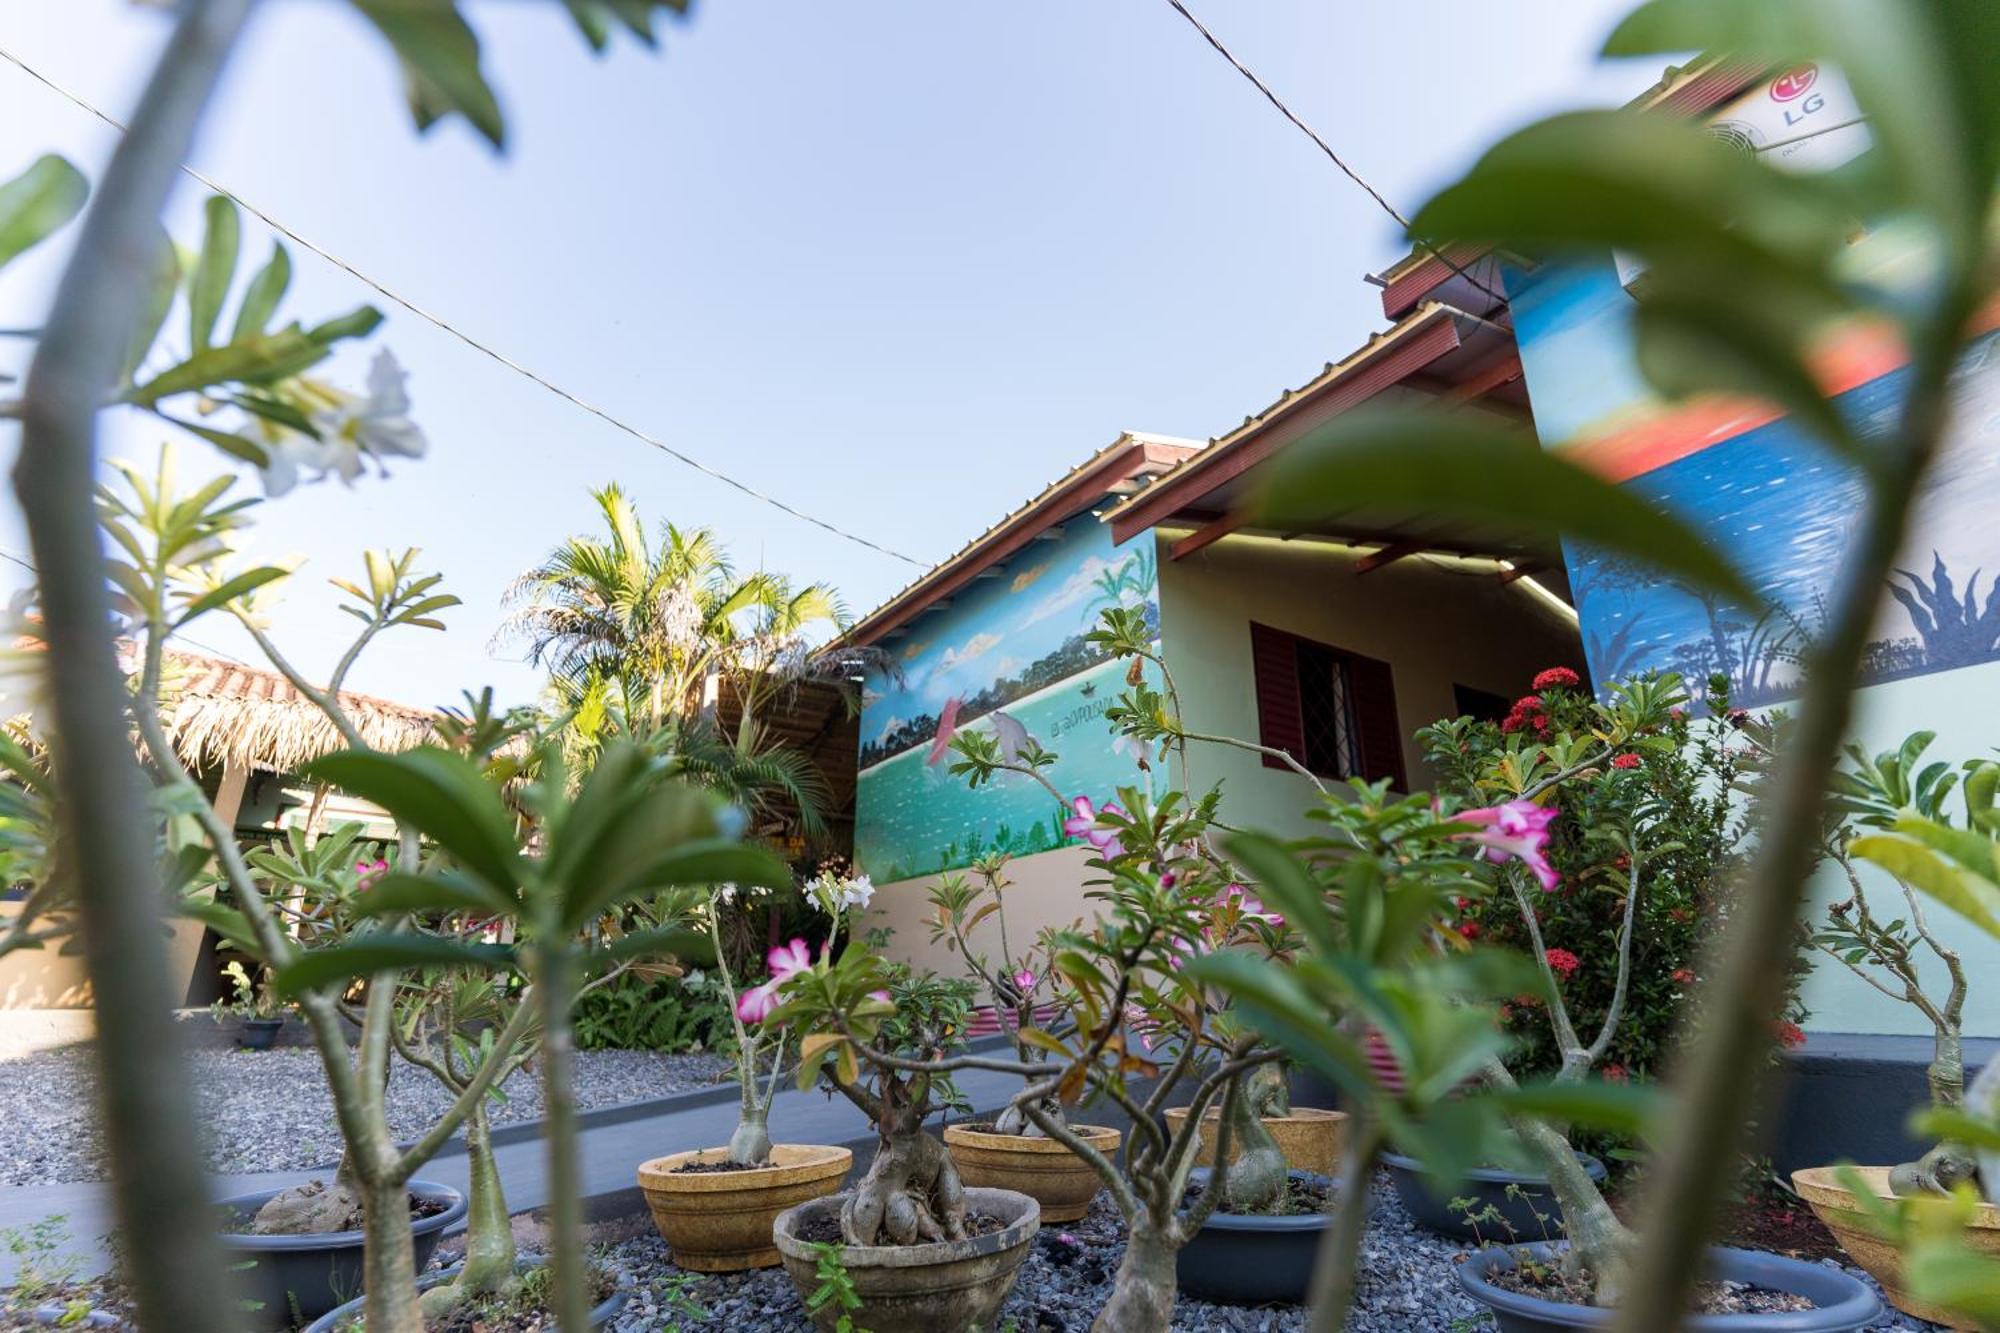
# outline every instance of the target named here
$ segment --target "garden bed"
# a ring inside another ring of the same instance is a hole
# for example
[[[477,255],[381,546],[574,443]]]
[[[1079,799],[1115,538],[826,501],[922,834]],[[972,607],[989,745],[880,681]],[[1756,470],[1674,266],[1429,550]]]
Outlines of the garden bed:
[[[197,1098],[209,1169],[221,1174],[312,1169],[335,1164],[342,1149],[318,1055],[307,1048],[284,1047],[265,1051],[207,1049],[188,1052],[189,1077]],[[10,1126],[12,1147],[0,1165],[0,1185],[19,1186],[102,1179],[105,1174],[93,1119],[92,1047],[75,1046],[0,1062],[0,1119]],[[576,1089],[579,1108],[586,1110],[654,1098],[712,1085],[729,1070],[714,1054],[666,1054],[642,1051],[586,1051],[577,1054]],[[434,1077],[399,1060],[391,1062],[390,1125],[399,1138],[416,1138],[449,1104],[450,1096]],[[505,1102],[491,1104],[491,1117],[496,1126],[540,1117],[540,1092],[533,1072],[520,1072],[504,1084]]]
[[[1450,1333],[1491,1327],[1456,1282],[1455,1267],[1463,1247],[1416,1227],[1383,1178],[1377,1178],[1374,1211],[1364,1237],[1355,1310],[1348,1326],[1354,1333]],[[730,1330],[734,1333],[791,1333],[806,1326],[797,1295],[781,1268],[727,1276],[683,1274],[668,1261],[664,1244],[653,1234],[622,1241],[605,1252],[606,1263],[635,1289],[626,1309],[610,1327],[617,1333],[649,1333],[675,1318],[683,1330]],[[1085,1217],[1071,1224],[1044,1227],[1002,1314],[1001,1327],[1029,1333],[1084,1333],[1105,1301],[1123,1246],[1123,1231],[1115,1210],[1101,1194]],[[1306,1327],[1305,1311],[1300,1307],[1244,1308],[1211,1305],[1183,1298],[1177,1303],[1173,1328],[1191,1333],[1289,1333]],[[1871,1326],[1872,1333],[1915,1333],[1930,1327],[1898,1315]],[[678,1290],[691,1297],[705,1312],[700,1319],[678,1312],[670,1295]],[[1075,1238],[1074,1246],[1058,1240],[1063,1234]]]

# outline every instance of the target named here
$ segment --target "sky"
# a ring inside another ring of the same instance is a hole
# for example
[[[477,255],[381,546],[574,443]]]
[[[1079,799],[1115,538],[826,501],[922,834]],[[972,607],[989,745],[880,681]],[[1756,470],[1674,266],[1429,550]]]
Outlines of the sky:
[[[497,156],[460,121],[415,133],[386,47],[344,4],[264,4],[211,107],[190,164],[415,304],[708,465],[926,564],[938,560],[1124,429],[1203,438],[1226,431],[1382,325],[1378,292],[1362,280],[1404,254],[1393,224],[1161,0],[758,0],[698,0],[652,52],[624,40],[594,59],[556,4],[470,3],[509,122],[508,151]],[[273,634],[307,673],[323,676],[348,641],[327,577],[352,575],[365,548],[414,546],[462,599],[443,633],[398,629],[369,649],[349,685],[414,704],[439,705],[489,683],[509,702],[532,699],[539,683],[517,643],[495,642],[506,584],[566,535],[595,528],[589,488],[618,480],[649,520],[716,527],[741,565],[834,584],[858,616],[921,572],[765,506],[621,433],[297,249],[286,313],[312,322],[372,300],[390,316],[376,339],[402,361],[430,453],[354,485],[307,486],[261,509],[251,552],[306,560],[274,612]],[[1658,64],[1598,65],[1594,52],[1629,0],[1434,0],[1422,7],[1295,0],[1194,0],[1190,7],[1405,213],[1508,130],[1552,110],[1622,101],[1657,78]],[[0,47],[116,117],[129,110],[167,28],[163,12],[117,0],[0,6]],[[114,133],[11,66],[0,62],[0,178],[53,150],[97,176]],[[65,236],[0,272],[0,329],[39,324],[68,243]],[[160,428],[117,410],[103,418],[107,453],[150,460]],[[184,245],[198,239],[202,187],[183,179],[167,221]],[[203,647],[255,658],[239,630],[211,615],[190,631]],[[0,553],[27,552],[11,493],[0,498]],[[367,366],[362,352],[332,361],[329,377],[358,390]],[[223,470],[213,449],[181,445],[184,474]],[[268,252],[271,233],[245,218],[244,269]],[[0,370],[20,369],[24,348],[0,341]],[[0,592],[30,576],[0,560]],[[11,465],[17,439],[0,426],[0,461]]]

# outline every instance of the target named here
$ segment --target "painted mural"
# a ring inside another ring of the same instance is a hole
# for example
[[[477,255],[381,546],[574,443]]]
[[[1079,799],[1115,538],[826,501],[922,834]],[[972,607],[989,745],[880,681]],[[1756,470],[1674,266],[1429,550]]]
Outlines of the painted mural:
[[[1669,404],[1650,393],[1633,354],[1633,301],[1614,261],[1571,263],[1511,277],[1517,338],[1542,440],[1687,518],[1737,561],[1772,606],[1757,619],[1600,551],[1571,546],[1567,558],[1593,676],[1601,683],[1649,669],[1680,671],[1696,681],[1723,672],[1744,707],[1778,702],[1797,694],[1803,652],[1822,627],[1846,546],[1861,515],[1865,491],[1857,474],[1788,419],[1755,402],[1717,397]],[[1864,684],[1917,676],[2000,660],[2000,440],[2000,308],[1989,308],[1957,372],[1955,422],[1916,512],[1916,522],[1868,651]],[[1845,414],[1865,433],[1878,435],[1893,425],[1904,392],[1905,366],[1896,344],[1869,328],[1838,330],[1815,348],[1815,368]],[[1921,274],[1921,256],[1903,237],[1877,231],[1857,241],[1850,256],[1856,278],[1894,284]]]
[[[877,882],[891,882],[967,865],[992,852],[1026,855],[1063,846],[1062,810],[1033,779],[1005,773],[975,792],[951,772],[950,738],[959,731],[995,732],[1004,753],[1031,739],[1061,757],[1046,773],[1058,790],[1102,799],[1138,779],[1138,747],[1113,736],[1102,715],[1123,689],[1123,668],[1084,640],[1106,607],[1140,607],[1158,633],[1155,554],[1150,534],[1115,548],[1107,527],[1086,514],[1068,523],[1056,539],[1035,541],[992,574],[959,591],[949,609],[918,618],[905,637],[888,645],[900,670],[870,676],[863,695],[856,829],[856,859]]]

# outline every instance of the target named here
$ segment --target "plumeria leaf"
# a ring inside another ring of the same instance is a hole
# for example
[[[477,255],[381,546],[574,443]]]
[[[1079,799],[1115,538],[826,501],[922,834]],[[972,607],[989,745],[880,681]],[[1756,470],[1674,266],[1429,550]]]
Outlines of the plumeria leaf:
[[[174,622],[173,628],[177,629],[202,614],[214,610],[239,597],[287,576],[288,571],[282,568],[266,566],[250,570],[236,576],[189,602]]]
[[[1636,494],[1543,449],[1527,430],[1469,414],[1355,411],[1309,435],[1273,462],[1274,473],[1257,508],[1259,521],[1282,530],[1326,522],[1330,515],[1359,507],[1404,506],[1441,518],[1470,519],[1497,530],[1532,536],[1564,535],[1631,557],[1753,610],[1763,602],[1735,567],[1684,523]]]
[[[214,327],[235,272],[240,240],[240,219],[234,203],[221,195],[212,195],[205,203],[206,224],[201,249],[189,281],[188,297],[191,345],[197,354],[210,349]]]
[[[352,910],[363,916],[397,915],[433,911],[499,915],[511,914],[519,906],[510,897],[477,880],[447,873],[420,875],[392,871],[361,890]]]
[[[419,967],[494,970],[512,969],[516,963],[512,947],[480,944],[425,934],[395,932],[376,934],[306,953],[277,971],[273,980],[279,993],[291,996],[355,978]]]
[[[171,310],[181,279],[181,263],[179,252],[163,229],[155,236],[155,255],[140,316],[119,377],[121,383],[129,383],[153,346]]]
[[[522,879],[522,867],[516,848],[514,819],[477,764],[460,755],[431,746],[395,755],[353,750],[335,752],[305,766],[302,772],[316,781],[326,781],[382,807],[402,822],[430,837],[470,872],[505,894],[517,893]]]
[[[329,355],[327,349],[293,326],[274,333],[257,335],[223,346],[202,351],[123,394],[124,400],[148,408],[167,396],[230,383],[260,383],[301,373]]]
[[[281,301],[290,281],[291,266],[288,252],[281,242],[274,242],[272,255],[263,267],[255,274],[246,290],[238,311],[231,337],[232,341],[263,333]]]
[[[504,148],[504,120],[496,98],[482,71],[479,38],[458,10],[456,0],[352,0],[388,41],[402,63],[411,110],[419,130],[426,130],[444,115],[461,114],[496,149]]]
[[[1872,834],[1853,839],[1847,847],[1851,854],[1878,866],[1934,898],[1991,935],[2000,938],[2000,885],[1910,837],[1899,834]]]
[[[226,940],[237,949],[261,961],[265,958],[255,935],[242,911],[209,900],[197,899],[183,899],[175,907],[177,914],[201,922]]]
[[[90,191],[84,175],[62,157],[51,154],[42,156],[21,173],[0,186],[0,268],[68,223],[81,211]]]
[[[383,322],[384,316],[376,307],[364,305],[345,315],[324,321],[305,331],[305,336],[315,344],[328,345],[338,341],[368,336]]]

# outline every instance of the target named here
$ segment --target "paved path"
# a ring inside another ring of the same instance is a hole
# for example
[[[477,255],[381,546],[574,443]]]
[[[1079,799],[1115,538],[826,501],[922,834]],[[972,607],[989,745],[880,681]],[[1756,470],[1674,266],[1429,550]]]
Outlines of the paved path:
[[[636,1183],[637,1165],[662,1154],[726,1143],[736,1123],[738,1096],[734,1084],[583,1113],[581,1143],[586,1216],[595,1220],[626,1215],[644,1208]],[[108,1188],[102,1181],[0,1188],[0,1229],[19,1228],[53,1216],[63,1216],[68,1237],[66,1251],[94,1274],[105,1262],[101,1238],[111,1230]],[[849,1146],[865,1162],[876,1140],[870,1123],[844,1097],[785,1089],[774,1101],[769,1127],[773,1141]],[[497,1158],[510,1211],[518,1213],[544,1207],[548,1196],[540,1121],[498,1127],[494,1133]],[[997,1111],[1020,1085],[1012,1076],[970,1070],[953,1080],[980,1115]],[[325,1172],[291,1171],[216,1177],[215,1198],[299,1184]],[[421,1177],[465,1190],[467,1179],[462,1143],[455,1139],[419,1172]],[[0,1252],[0,1286],[13,1280],[14,1256]]]

